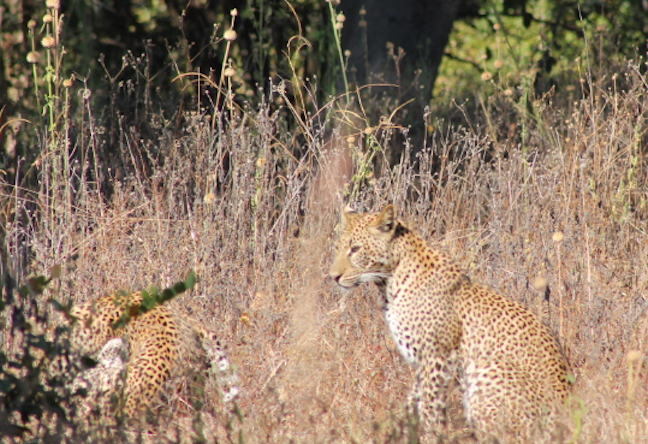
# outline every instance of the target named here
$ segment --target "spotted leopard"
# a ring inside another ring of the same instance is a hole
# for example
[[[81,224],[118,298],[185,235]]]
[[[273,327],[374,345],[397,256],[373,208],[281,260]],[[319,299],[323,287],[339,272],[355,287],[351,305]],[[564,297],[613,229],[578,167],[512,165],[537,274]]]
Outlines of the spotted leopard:
[[[199,322],[177,314],[167,305],[158,305],[140,315],[137,310],[142,303],[141,293],[117,293],[73,306],[70,312],[74,322],[71,334],[72,349],[92,357],[99,355],[97,367],[88,370],[79,376],[89,389],[102,391],[117,387],[115,380],[121,371],[120,364],[124,369],[125,378],[121,395],[119,409],[127,417],[132,417],[149,407],[163,389],[169,379],[180,374],[191,366],[214,373],[223,388],[223,401],[231,401],[239,394],[238,378],[217,338],[200,326]],[[126,310],[131,318],[122,326],[115,326]]]
[[[450,256],[434,249],[396,217],[394,206],[388,205],[381,212],[359,214],[348,208],[343,212],[343,230],[337,245],[337,253],[330,269],[330,277],[342,288],[351,289],[365,282],[376,282],[384,297],[383,308],[389,328],[400,352],[415,369],[415,381],[410,404],[428,430],[441,434],[446,430],[446,414],[449,383],[453,377],[459,377],[465,417],[474,428],[479,439],[496,439],[501,442],[531,442],[538,429],[546,429],[559,405],[564,402],[570,390],[567,374],[567,362],[551,332],[526,308],[469,279]]]

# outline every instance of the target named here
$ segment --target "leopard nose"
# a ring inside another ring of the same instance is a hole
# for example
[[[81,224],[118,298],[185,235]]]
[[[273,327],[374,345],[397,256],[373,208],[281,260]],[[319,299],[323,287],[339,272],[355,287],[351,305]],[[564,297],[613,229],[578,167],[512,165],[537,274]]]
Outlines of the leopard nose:
[[[342,275],[337,273],[330,273],[329,276],[332,279],[339,285],[340,281]]]

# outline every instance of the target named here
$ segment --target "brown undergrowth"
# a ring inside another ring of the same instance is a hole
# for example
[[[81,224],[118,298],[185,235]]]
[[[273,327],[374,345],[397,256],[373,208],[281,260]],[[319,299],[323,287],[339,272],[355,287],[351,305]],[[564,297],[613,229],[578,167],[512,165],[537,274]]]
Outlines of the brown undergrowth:
[[[76,163],[66,144],[48,144],[36,166],[41,188],[29,189],[2,183],[5,265],[18,281],[61,265],[61,278],[45,294],[61,300],[84,301],[112,291],[171,285],[194,269],[199,279],[195,289],[169,302],[178,311],[192,315],[218,334],[240,376],[242,390],[235,407],[223,405],[216,390],[209,391],[200,413],[178,400],[170,399],[165,418],[138,438],[145,442],[198,440],[197,426],[207,441],[256,443],[403,442],[410,436],[402,410],[413,375],[391,343],[374,288],[365,287],[344,294],[326,279],[341,203],[348,200],[360,210],[376,209],[393,201],[404,220],[432,243],[454,255],[470,275],[532,308],[559,334],[577,381],[564,420],[570,443],[639,442],[648,439],[646,356],[648,273],[648,173],[646,140],[648,99],[643,76],[630,64],[621,75],[625,86],[590,84],[591,93],[565,111],[546,96],[533,103],[532,118],[503,93],[484,102],[480,125],[438,129],[426,147],[406,147],[400,163],[389,168],[384,148],[399,129],[383,127],[355,133],[334,117],[323,128],[304,118],[300,138],[286,132],[286,120],[295,117],[288,107],[273,113],[267,103],[256,110],[209,119],[205,114],[183,114],[172,123],[148,127],[145,135],[125,120],[109,141],[96,120],[86,122],[90,147],[85,163]],[[93,150],[103,150],[119,160],[119,174],[108,170]],[[9,356],[21,353],[5,339],[3,349]],[[4,311],[5,335],[9,335],[10,319]]]

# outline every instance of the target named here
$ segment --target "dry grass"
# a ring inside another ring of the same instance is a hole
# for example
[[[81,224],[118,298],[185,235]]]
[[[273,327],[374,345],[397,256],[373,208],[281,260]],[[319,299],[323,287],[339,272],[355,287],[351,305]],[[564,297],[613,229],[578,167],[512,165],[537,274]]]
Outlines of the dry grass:
[[[3,184],[2,199],[7,220],[5,242],[11,269],[20,280],[62,264],[62,276],[49,294],[61,300],[83,301],[115,290],[167,285],[183,279],[190,269],[200,277],[197,288],[171,302],[178,310],[194,315],[219,335],[241,377],[242,393],[238,401],[242,421],[221,404],[215,391],[210,392],[202,415],[206,438],[251,443],[404,442],[403,406],[413,375],[394,348],[372,287],[363,287],[352,293],[343,293],[326,279],[343,188],[364,162],[346,143],[347,127],[336,123],[327,131],[305,120],[302,139],[284,131],[291,113],[272,112],[264,105],[256,112],[219,119],[216,125],[201,115],[183,115],[181,125],[150,126],[145,133],[123,121],[121,132],[104,141],[98,122],[90,121],[86,129],[91,146],[114,159],[114,164],[101,165],[90,149],[87,164],[73,163],[65,172],[61,152],[42,157],[40,190],[32,191]],[[625,86],[589,85],[592,92],[568,111],[545,98],[536,102],[531,120],[505,95],[493,97],[484,105],[482,119],[487,124],[438,130],[431,145],[414,154],[409,147],[400,164],[389,170],[378,151],[377,170],[356,180],[363,186],[352,198],[359,210],[375,209],[394,201],[404,219],[434,244],[456,256],[471,276],[537,311],[560,336],[577,380],[565,422],[573,443],[619,443],[648,441],[648,400],[645,356],[647,352],[648,236],[647,96],[643,77],[630,65],[621,76]],[[167,432],[193,429],[192,417],[172,403],[170,419],[141,438],[145,441],[161,441]],[[376,140],[386,147],[391,134],[378,131]],[[536,291],[531,283],[542,276],[549,286]],[[369,137],[358,137],[353,146],[364,146]]]

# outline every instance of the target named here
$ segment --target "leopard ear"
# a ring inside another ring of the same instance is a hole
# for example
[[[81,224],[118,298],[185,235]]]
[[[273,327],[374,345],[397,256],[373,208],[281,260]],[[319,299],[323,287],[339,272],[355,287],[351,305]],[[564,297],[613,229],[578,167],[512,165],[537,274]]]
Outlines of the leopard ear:
[[[396,218],[396,211],[393,205],[390,204],[385,207],[377,216],[375,220],[368,225],[370,229],[376,236],[390,238],[394,235],[398,222]]]
[[[345,227],[353,216],[357,215],[357,212],[349,205],[347,205],[342,208],[341,212],[341,216],[340,225],[343,227]]]

